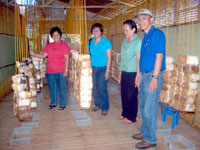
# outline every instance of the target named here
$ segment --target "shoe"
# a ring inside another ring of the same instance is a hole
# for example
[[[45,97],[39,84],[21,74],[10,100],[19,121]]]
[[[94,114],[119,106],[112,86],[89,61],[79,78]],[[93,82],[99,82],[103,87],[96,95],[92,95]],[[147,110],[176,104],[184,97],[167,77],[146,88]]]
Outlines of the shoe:
[[[57,109],[60,110],[64,110],[65,108],[65,106],[61,106]]]
[[[92,111],[95,112],[99,110],[101,108],[99,108],[95,106],[95,107],[92,108]]]
[[[58,106],[55,105],[50,105],[49,104],[48,109],[53,109],[53,108]]]
[[[137,122],[135,121],[137,120],[132,121],[127,119],[126,119],[122,120],[123,125],[124,124],[129,124]]]
[[[133,134],[132,137],[133,139],[138,140],[143,140],[144,137],[143,137],[142,133],[138,133],[140,134]]]
[[[156,143],[154,144],[150,143],[146,141],[142,140],[141,142],[137,143],[135,147],[138,149],[147,149],[152,147],[156,147],[157,144]]]
[[[126,118],[124,117],[120,115],[121,116],[117,116],[117,119],[122,120]]]
[[[105,111],[102,111],[102,115],[105,116],[109,113]]]

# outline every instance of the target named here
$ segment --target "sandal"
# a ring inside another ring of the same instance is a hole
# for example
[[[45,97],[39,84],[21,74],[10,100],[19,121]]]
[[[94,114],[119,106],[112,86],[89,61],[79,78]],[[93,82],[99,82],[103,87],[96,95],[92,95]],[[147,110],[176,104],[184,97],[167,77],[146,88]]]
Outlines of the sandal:
[[[102,111],[102,115],[105,116],[109,113],[105,111]]]
[[[65,106],[61,106],[57,109],[60,110],[64,110],[65,108]]]
[[[95,107],[92,108],[92,111],[95,112],[99,110],[101,108],[99,108],[95,106]]]
[[[123,125],[124,124],[129,124],[137,122],[135,121],[137,120],[132,121],[127,119],[126,119],[122,120]]]
[[[53,109],[53,108],[58,106],[55,105],[50,105],[49,104],[48,109]]]
[[[126,118],[124,117],[120,115],[121,116],[117,116],[117,119],[122,120]]]

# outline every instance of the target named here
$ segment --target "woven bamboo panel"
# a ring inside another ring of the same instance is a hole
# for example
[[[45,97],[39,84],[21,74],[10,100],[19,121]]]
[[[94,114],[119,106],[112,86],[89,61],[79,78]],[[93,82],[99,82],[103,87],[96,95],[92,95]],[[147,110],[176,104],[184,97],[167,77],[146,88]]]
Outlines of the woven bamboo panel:
[[[180,114],[180,118],[181,118],[186,121],[189,125],[192,125],[194,121],[195,113],[191,112],[181,112]]]
[[[65,22],[65,20],[52,20],[50,21],[45,21],[45,31],[43,32],[48,33],[50,33],[51,28],[54,27],[59,27],[64,34],[66,32],[64,24]]]
[[[121,14],[125,14],[129,12],[131,12],[131,11],[133,8],[133,7],[131,7],[132,6],[134,5],[134,9],[136,7],[142,4],[144,4],[145,0],[135,0],[137,1],[129,0],[125,0],[123,5],[123,3],[111,3],[110,6],[114,6],[116,8],[107,8],[103,9],[99,12],[99,16],[100,15],[104,16],[108,18],[113,18]],[[130,6],[129,8],[128,6],[129,6]]]
[[[200,95],[199,93],[196,97],[195,104],[195,112],[194,121],[192,125],[194,127],[198,129],[199,131],[200,129]]]
[[[4,86],[4,82],[0,83],[0,99],[4,97],[4,92],[5,94],[4,89],[5,89]]]
[[[197,94],[195,102],[195,113],[200,113],[200,94]]]
[[[1,27],[0,29],[0,33],[14,35],[15,26],[14,25],[14,12],[8,8],[4,7],[6,6],[0,5],[0,23]]]
[[[115,35],[111,35],[111,42],[113,47],[113,51],[116,52],[120,53],[121,52],[121,48],[123,41],[125,37],[124,34],[119,34]]]
[[[9,77],[2,82],[0,84],[0,99],[1,99],[10,92],[12,88],[11,89],[11,84],[12,80],[11,82],[11,76]]]
[[[195,112],[194,121],[192,125],[194,127],[198,129],[199,131],[200,129],[200,112],[196,113]]]
[[[113,52],[112,55],[112,59],[111,70],[111,74],[112,78],[118,82],[119,84],[121,79],[119,78],[120,70],[120,64],[121,54],[119,53]]]

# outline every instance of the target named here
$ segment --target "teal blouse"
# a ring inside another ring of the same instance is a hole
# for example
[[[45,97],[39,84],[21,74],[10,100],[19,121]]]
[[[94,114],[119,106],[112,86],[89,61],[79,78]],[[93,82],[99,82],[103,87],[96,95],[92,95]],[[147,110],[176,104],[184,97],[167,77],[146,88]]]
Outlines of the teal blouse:
[[[142,42],[140,38],[135,34],[132,40],[128,43],[127,44],[128,38],[125,38],[122,44],[121,51],[121,58],[120,67],[120,71],[131,72],[137,72],[137,54],[140,53],[141,49],[141,44]]]

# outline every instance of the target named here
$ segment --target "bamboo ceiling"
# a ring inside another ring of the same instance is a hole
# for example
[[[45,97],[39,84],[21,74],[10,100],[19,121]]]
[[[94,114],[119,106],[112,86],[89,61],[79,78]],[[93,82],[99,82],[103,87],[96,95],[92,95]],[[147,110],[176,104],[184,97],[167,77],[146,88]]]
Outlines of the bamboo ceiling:
[[[134,8],[141,4],[145,2],[147,0],[86,0],[86,9],[88,13],[86,17],[90,19],[88,20],[97,20],[98,18],[106,20],[108,19],[109,20],[121,14],[123,14],[133,10],[133,8]],[[19,4],[19,6],[23,6],[28,7],[31,9],[36,8],[34,9],[38,8],[39,13],[34,15],[39,16],[34,19],[37,19],[40,15],[40,17],[53,20],[56,19],[65,19],[66,14],[68,10],[70,7],[70,0],[35,0],[37,4],[38,5],[31,5]],[[6,5],[14,6],[14,0],[4,0],[4,3],[6,3]]]

